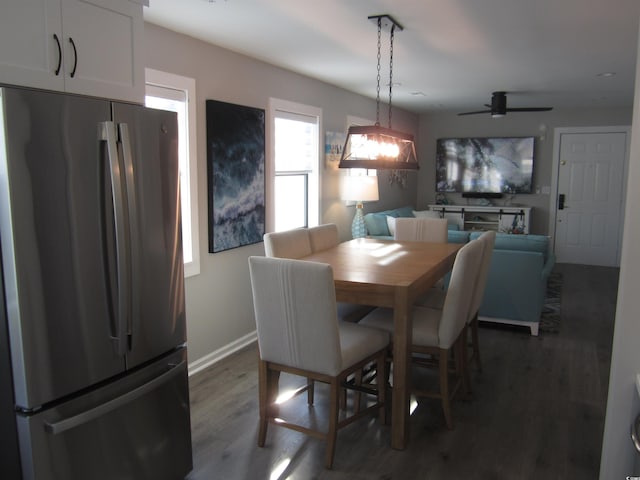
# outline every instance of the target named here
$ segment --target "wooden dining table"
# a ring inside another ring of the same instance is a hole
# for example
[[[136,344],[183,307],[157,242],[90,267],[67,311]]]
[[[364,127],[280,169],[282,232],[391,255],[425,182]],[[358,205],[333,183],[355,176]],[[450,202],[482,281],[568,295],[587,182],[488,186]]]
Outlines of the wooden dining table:
[[[333,270],[337,301],[358,304],[393,308],[394,316],[393,351],[393,385],[392,389],[391,444],[393,448],[401,450],[406,447],[409,435],[410,395],[411,390],[410,369],[410,347],[412,343],[412,306],[416,298],[425,292],[452,269],[455,257],[462,244],[393,241],[368,238],[360,238],[345,242],[326,250],[316,252],[301,259],[331,264]]]

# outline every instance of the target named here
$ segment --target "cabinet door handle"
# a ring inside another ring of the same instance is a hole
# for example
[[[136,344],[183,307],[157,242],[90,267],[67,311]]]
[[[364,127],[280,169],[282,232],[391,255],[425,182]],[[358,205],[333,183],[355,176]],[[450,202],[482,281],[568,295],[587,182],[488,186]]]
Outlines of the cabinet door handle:
[[[56,33],[54,33],[53,36],[54,40],[55,40],[58,52],[58,62],[57,66],[55,70],[55,75],[58,76],[60,72],[62,64],[62,51],[60,41]]]
[[[73,37],[69,37],[69,41],[73,49],[74,53],[74,63],[73,68],[70,74],[70,78],[74,78],[77,67],[77,63],[78,59],[77,50],[74,42],[72,38]]]

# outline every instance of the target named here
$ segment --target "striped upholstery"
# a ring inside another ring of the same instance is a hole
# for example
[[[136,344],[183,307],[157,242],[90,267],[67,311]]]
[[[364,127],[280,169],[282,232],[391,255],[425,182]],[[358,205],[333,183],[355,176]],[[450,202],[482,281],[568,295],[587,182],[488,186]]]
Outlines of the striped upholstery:
[[[389,335],[383,332],[344,322],[337,322],[335,292],[332,269],[329,265],[313,262],[252,256],[249,260],[260,354],[263,360],[334,376],[350,365],[387,346]]]
[[[313,252],[325,250],[333,247],[339,244],[339,236],[337,226],[334,224],[324,224],[314,227],[310,227],[308,230],[311,248]]]
[[[423,218],[397,218],[395,221],[395,228],[394,239],[401,241],[421,241],[428,242],[447,243],[447,219]]]
[[[311,245],[307,229],[296,229],[280,232],[271,232],[264,235],[265,254],[269,257],[286,258],[299,259],[312,253]]]

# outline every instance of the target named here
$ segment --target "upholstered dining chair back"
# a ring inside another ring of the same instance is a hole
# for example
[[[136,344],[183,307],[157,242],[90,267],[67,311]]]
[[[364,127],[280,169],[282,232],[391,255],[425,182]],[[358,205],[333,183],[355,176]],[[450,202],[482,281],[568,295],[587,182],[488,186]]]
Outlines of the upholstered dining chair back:
[[[438,331],[439,343],[440,348],[450,348],[456,340],[467,322],[474,292],[475,285],[482,258],[484,243],[479,241],[471,241],[461,248],[457,254],[451,274],[451,278],[444,303]]]
[[[346,322],[337,322],[335,292],[332,267],[326,264],[301,260],[251,256],[249,265],[259,348],[258,379],[259,414],[258,447],[265,446],[268,425],[273,424],[326,440],[325,467],[332,468],[338,429],[365,415],[378,411],[381,422],[385,423],[386,382],[377,381],[375,385],[361,376],[363,368],[374,365],[377,378],[387,379],[387,353],[389,346],[389,335],[385,332]],[[308,410],[313,418],[303,423],[286,419],[277,403],[280,372],[307,378],[306,385],[295,390],[294,397],[306,391],[309,407],[314,404],[314,384],[318,381],[329,385],[328,426],[326,430],[314,425],[317,421],[313,410]],[[340,418],[340,405],[345,389],[352,389],[377,398],[374,403],[368,402],[362,409],[359,395],[352,404],[353,413]]]
[[[425,218],[395,218],[395,228],[394,239],[401,241],[417,241],[447,243],[447,219]]]
[[[481,262],[474,291],[472,298],[469,318],[469,322],[473,320],[479,309],[482,303],[490,267],[493,250],[495,243],[496,235],[496,231],[487,231],[478,237],[477,241],[483,242],[484,245]]]
[[[339,244],[339,236],[338,229],[336,224],[325,224],[314,227],[309,227],[308,232],[312,251],[316,252],[329,249]]]
[[[268,233],[263,236],[266,256],[271,257],[297,259],[311,254],[312,252],[308,230],[303,228],[279,232],[272,232]]]
[[[336,310],[335,291],[332,268],[326,264],[294,260],[263,257],[251,257],[249,261],[260,354],[262,360],[334,376],[342,370],[342,362]]]

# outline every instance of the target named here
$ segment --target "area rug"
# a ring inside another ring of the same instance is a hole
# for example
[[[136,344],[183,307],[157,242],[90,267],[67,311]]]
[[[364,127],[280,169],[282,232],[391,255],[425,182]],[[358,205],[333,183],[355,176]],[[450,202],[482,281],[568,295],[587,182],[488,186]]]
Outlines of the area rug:
[[[545,296],[545,300],[541,316],[539,331],[542,333],[559,333],[561,314],[561,294],[563,277],[561,273],[552,271],[548,279],[547,288]]]

